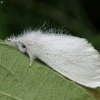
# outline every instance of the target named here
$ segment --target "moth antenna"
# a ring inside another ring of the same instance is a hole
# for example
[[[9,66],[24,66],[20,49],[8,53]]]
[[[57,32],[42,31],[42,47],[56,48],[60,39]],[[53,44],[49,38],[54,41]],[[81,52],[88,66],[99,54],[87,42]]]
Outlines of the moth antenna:
[[[5,42],[3,41],[1,42],[0,43],[1,44],[5,45]]]

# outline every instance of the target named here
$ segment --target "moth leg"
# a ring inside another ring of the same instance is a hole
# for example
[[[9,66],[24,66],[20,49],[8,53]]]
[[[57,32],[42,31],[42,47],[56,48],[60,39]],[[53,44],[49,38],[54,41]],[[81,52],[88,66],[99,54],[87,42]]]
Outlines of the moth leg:
[[[30,62],[29,67],[31,67],[33,62],[34,61],[36,57],[32,56],[34,57],[30,57]]]
[[[31,56],[30,61],[29,67],[31,67],[33,62],[33,58]]]
[[[33,59],[34,61],[36,57],[34,55],[28,47],[27,49],[27,53],[30,59],[30,62],[29,67],[31,67],[33,62]]]

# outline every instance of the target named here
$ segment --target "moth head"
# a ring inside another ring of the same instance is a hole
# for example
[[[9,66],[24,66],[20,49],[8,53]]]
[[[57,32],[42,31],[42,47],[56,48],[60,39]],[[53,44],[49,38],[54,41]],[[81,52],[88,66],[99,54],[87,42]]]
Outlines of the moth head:
[[[27,53],[27,49],[25,44],[19,41],[18,40],[17,45],[19,50],[23,53]]]
[[[18,49],[23,53],[26,53],[27,51],[27,50],[26,46],[24,42],[18,39],[12,38],[9,39],[9,38],[5,40],[5,44],[9,45],[10,46],[14,47]]]

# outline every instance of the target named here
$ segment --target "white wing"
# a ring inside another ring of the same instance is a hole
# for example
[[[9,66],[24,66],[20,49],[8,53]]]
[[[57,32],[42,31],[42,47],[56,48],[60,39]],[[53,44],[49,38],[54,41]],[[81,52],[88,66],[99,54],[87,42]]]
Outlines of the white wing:
[[[57,71],[66,77],[67,77],[72,80],[76,82],[85,86],[94,88],[100,86],[100,56],[98,52],[84,39],[76,37],[70,36],[64,36],[66,35],[59,36],[53,35],[55,36],[49,36],[47,35],[42,37],[38,44],[40,45],[41,43],[41,46],[38,46],[43,48],[38,48],[38,50],[37,57],[39,58],[55,70]]]

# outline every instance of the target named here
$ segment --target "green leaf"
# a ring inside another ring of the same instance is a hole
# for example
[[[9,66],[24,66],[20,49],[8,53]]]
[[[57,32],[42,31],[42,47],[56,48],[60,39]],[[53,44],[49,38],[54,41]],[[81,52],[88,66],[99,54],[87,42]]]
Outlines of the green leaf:
[[[46,65],[42,62],[38,60],[35,60],[32,66],[33,67],[28,67],[30,62],[30,59],[25,55],[24,55],[17,50],[11,47],[4,45],[1,44],[0,47],[0,100],[100,100],[100,89],[92,89],[84,87],[81,86],[68,79],[63,76]]]

